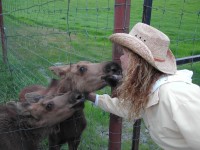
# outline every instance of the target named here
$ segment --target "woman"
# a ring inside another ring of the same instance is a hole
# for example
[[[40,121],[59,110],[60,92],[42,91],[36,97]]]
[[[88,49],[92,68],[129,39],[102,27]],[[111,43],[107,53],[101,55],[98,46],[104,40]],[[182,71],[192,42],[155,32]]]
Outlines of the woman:
[[[137,23],[132,29],[129,34],[123,33],[117,33],[110,36],[110,40],[115,43],[121,45],[124,53],[120,58],[123,71],[123,80],[121,84],[117,89],[118,97],[112,98],[108,94],[98,95],[94,93],[89,94],[88,99],[94,102],[98,106],[104,110],[124,118],[134,120],[142,117],[146,125],[153,140],[162,148],[168,150],[189,150],[193,149],[195,150],[200,149],[200,86],[191,83],[192,71],[184,70],[177,71],[176,62],[174,56],[169,48],[170,40],[164,33],[148,25],[141,23]]]

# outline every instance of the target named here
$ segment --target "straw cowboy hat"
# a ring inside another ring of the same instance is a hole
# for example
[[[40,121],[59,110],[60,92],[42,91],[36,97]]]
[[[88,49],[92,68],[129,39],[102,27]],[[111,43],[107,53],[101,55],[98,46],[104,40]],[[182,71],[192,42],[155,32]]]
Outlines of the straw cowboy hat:
[[[163,33],[155,28],[143,23],[137,23],[132,29],[129,34],[125,33],[118,33],[112,34],[109,38],[112,42],[116,43],[125,47],[126,47],[133,52],[138,54],[154,67],[162,72],[169,74],[175,74],[176,70],[177,70],[176,65],[176,60],[174,56],[169,48],[170,41],[168,37]]]

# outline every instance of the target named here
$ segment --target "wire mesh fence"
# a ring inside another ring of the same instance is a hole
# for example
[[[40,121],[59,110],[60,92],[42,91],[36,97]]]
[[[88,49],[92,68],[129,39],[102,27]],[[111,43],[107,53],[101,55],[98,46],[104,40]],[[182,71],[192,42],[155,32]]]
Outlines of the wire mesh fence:
[[[81,60],[85,60],[95,62],[100,62],[112,59],[112,46],[107,37],[112,34],[114,30],[114,1],[110,0],[98,0],[94,1],[90,0],[34,0],[30,1],[22,0],[2,0],[2,15],[4,24],[3,29],[6,41],[5,46],[7,53],[7,65],[1,61],[0,76],[1,83],[0,88],[1,104],[12,99],[17,100],[19,91],[26,86],[34,84],[40,84],[46,86],[54,76],[48,69],[50,66],[75,63]],[[199,0],[175,0],[154,0],[152,6],[151,25],[159,29],[168,35],[171,40],[171,44],[170,48],[174,53],[177,58],[181,58],[200,54],[200,19]],[[108,130],[109,114],[100,110],[87,102],[84,110],[88,125],[82,136],[79,149],[108,149]],[[143,7],[150,7],[143,5],[143,1],[136,0],[131,2],[130,29],[137,22],[142,22]],[[130,149],[132,140],[132,124],[123,120],[122,141],[121,149]],[[160,149],[150,138],[147,130],[142,123],[140,138],[140,149],[147,149],[151,150]],[[192,58],[190,63],[178,66],[181,69],[188,69],[193,70],[194,74],[193,81],[200,85],[200,62],[192,62]],[[40,149],[48,149],[47,138],[42,144]],[[97,93],[110,93],[110,88],[105,88]],[[63,145],[62,149],[67,149],[67,145]],[[0,55],[2,58],[4,54],[1,50]]]

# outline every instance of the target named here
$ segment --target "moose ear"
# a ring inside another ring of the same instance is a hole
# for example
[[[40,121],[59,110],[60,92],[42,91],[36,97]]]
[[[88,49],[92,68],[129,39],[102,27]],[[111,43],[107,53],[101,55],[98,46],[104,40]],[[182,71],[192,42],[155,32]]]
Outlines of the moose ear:
[[[13,101],[10,101],[6,103],[6,107],[13,110],[13,111],[17,111],[17,102]]]
[[[32,93],[26,93],[25,96],[26,101],[30,103],[37,103],[40,99],[44,98],[44,96],[39,94],[35,92],[30,92]]]
[[[31,115],[29,111],[28,110],[29,105],[30,107],[30,103],[24,102],[23,103],[21,102],[10,101],[6,103],[6,107],[8,108],[10,112],[14,112],[20,115],[27,116]]]
[[[50,70],[56,75],[62,78],[65,77],[66,74],[70,67],[69,65],[64,65],[66,66],[53,66],[49,67],[49,71]]]

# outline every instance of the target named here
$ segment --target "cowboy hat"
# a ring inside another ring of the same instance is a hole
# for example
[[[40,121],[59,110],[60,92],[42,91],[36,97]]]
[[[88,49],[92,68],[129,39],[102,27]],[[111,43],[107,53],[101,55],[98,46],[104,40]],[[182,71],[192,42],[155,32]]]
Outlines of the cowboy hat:
[[[139,55],[155,68],[162,72],[169,74],[174,74],[177,70],[176,64],[176,60],[174,56],[169,48],[170,41],[167,35],[166,35],[160,31],[153,27],[143,23],[137,23],[128,34],[126,33],[118,33],[112,34],[109,38],[112,42],[116,43],[125,47],[126,47],[133,52]]]

